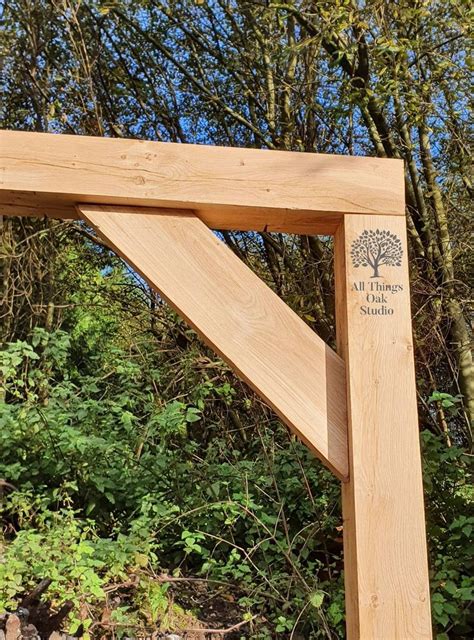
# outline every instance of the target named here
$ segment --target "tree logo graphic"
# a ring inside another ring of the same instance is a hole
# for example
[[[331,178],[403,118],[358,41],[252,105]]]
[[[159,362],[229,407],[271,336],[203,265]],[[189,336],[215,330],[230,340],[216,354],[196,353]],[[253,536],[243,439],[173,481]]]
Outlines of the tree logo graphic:
[[[401,261],[403,254],[402,244],[398,236],[386,230],[375,229],[377,230],[364,230],[359,237],[352,242],[351,249],[351,255],[354,268],[370,266],[373,270],[373,274],[370,278],[376,278],[380,277],[379,268],[382,265],[395,266],[401,266]]]

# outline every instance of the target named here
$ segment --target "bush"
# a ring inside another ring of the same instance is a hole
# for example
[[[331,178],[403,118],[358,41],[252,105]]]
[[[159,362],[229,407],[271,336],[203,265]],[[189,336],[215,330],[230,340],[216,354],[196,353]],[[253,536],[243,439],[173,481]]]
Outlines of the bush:
[[[12,343],[3,352],[0,363],[7,397],[0,418],[0,475],[16,488],[3,497],[3,557],[0,566],[0,606],[12,609],[17,598],[44,577],[52,578],[51,595],[55,605],[69,598],[76,605],[68,623],[71,632],[81,624],[88,633],[111,624],[119,633],[159,626],[169,629],[188,624],[191,614],[172,602],[179,590],[170,598],[166,581],[155,579],[160,572],[178,577],[195,576],[228,590],[241,619],[253,618],[251,638],[289,637],[294,630],[311,639],[344,637],[341,519],[338,482],[277,422],[255,406],[251,396],[241,398],[224,368],[217,380],[198,374],[188,363],[203,357],[198,351],[186,351],[173,366],[185,372],[186,393],[163,393],[175,374],[159,354],[148,349],[144,367],[117,340],[87,347],[81,332],[34,330],[30,341]],[[431,557],[434,617],[441,639],[469,636],[468,604],[472,596],[470,540],[474,521],[467,514],[471,497],[464,454],[426,431],[422,434]],[[235,429],[220,428],[223,418],[238,410]],[[108,594],[117,593],[113,603]]]

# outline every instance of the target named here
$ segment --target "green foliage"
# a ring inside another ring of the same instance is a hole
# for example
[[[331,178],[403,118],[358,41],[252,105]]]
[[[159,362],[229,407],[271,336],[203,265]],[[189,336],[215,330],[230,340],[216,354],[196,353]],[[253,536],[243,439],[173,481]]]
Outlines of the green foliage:
[[[456,396],[452,396],[451,394],[437,391],[434,391],[428,399],[428,403],[433,404],[438,403],[452,415],[454,416],[457,415],[461,405],[462,405],[462,398],[460,394]]]
[[[4,505],[4,520],[19,532],[5,538],[3,606],[13,607],[13,599],[42,576],[53,577],[52,593],[55,603],[68,597],[77,605],[71,628],[78,625],[77,613],[86,600],[93,611],[103,607],[107,587],[146,566],[163,567],[168,571],[231,583],[238,589],[237,605],[244,615],[264,614],[278,628],[292,629],[305,606],[306,616],[298,622],[317,638],[322,608],[321,589],[336,598],[341,588],[341,544],[336,529],[340,523],[338,485],[301,444],[289,440],[279,424],[262,423],[258,428],[260,439],[240,439],[230,447],[226,433],[203,442],[203,436],[222,411],[229,412],[237,394],[231,382],[211,381],[207,375],[190,389],[189,398],[165,402],[156,392],[157,384],[169,385],[172,372],[164,362],[140,365],[114,340],[99,346],[86,335],[93,324],[82,322],[70,333],[35,328],[29,341],[7,345],[0,357],[7,398],[0,417],[0,475],[16,486]],[[167,595],[148,586],[114,612],[115,620],[133,620],[145,625],[167,618],[162,609]],[[239,413],[250,416],[251,400],[246,398]],[[333,615],[331,621],[342,629],[342,616]],[[180,366],[186,367],[191,354],[185,353]],[[94,624],[91,612],[86,624]],[[79,344],[82,348],[78,366]]]
[[[203,357],[193,350],[182,355],[179,365],[193,381],[187,397],[165,399],[157,393],[158,385],[169,386],[172,371],[158,353],[140,349],[141,364],[120,344],[124,337],[99,343],[88,334],[94,324],[83,320],[71,332],[34,329],[29,340],[6,345],[0,360],[6,399],[0,416],[0,474],[16,487],[2,503],[5,526],[3,561],[0,565],[1,607],[14,608],[14,599],[44,576],[52,578],[51,595],[55,604],[70,598],[76,605],[69,624],[72,631],[81,623],[86,630],[105,617],[118,628],[157,625],[170,629],[188,615],[177,605],[171,608],[167,588],[149,577],[160,568],[177,576],[196,575],[237,587],[236,604],[244,615],[262,617],[253,637],[286,636],[296,629],[312,638],[343,637],[344,613],[338,483],[314,461],[305,447],[290,439],[277,423],[262,422],[257,429],[258,438],[229,441],[227,432],[204,438],[221,411],[229,412],[236,402],[243,420],[250,418],[251,398],[238,401],[233,383],[196,377],[188,362]],[[469,573],[473,519],[466,515],[471,496],[463,452],[424,431],[423,441],[432,564],[433,614],[441,632],[464,634],[470,629],[466,610],[474,588]],[[132,579],[135,587],[112,608],[108,603],[107,591]]]
[[[448,637],[469,637],[473,631],[470,617],[470,606],[474,597],[474,547],[472,533],[474,529],[474,515],[468,515],[472,510],[474,491],[469,477],[466,457],[461,449],[454,447],[447,448],[439,438],[426,431],[422,433],[424,453],[424,476],[428,513],[428,531],[431,554],[431,576],[433,617],[443,637],[443,633],[449,633]]]
[[[148,564],[156,561],[152,536],[138,523],[131,522],[127,533],[118,533],[112,538],[99,537],[94,521],[83,519],[70,507],[68,493],[73,487],[66,484],[59,490],[54,490],[49,499],[30,491],[24,492],[16,491],[2,505],[2,515],[7,521],[13,518],[20,528],[12,539],[5,537],[0,542],[0,548],[3,548],[0,566],[0,610],[14,610],[16,595],[36,586],[41,577],[47,577],[53,580],[47,594],[52,600],[52,605],[58,607],[66,599],[71,601],[75,606],[69,622],[69,629],[73,634],[81,624],[86,634],[94,621],[94,615],[99,607],[103,610],[107,604],[107,590],[126,579],[132,574],[138,573],[138,583],[141,589],[149,586],[149,577],[142,571]],[[137,611],[140,605],[137,597],[135,604]]]

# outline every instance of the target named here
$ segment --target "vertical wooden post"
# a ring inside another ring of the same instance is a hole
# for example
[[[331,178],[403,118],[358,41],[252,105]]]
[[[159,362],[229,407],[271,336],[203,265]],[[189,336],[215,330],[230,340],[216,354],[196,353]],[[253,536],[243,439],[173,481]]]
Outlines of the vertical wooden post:
[[[351,640],[422,640],[432,638],[426,541],[411,323],[405,217],[399,216],[346,215],[336,234],[335,247],[336,302],[338,326],[338,348],[346,363],[349,424],[349,482],[343,484],[343,503],[347,637]]]

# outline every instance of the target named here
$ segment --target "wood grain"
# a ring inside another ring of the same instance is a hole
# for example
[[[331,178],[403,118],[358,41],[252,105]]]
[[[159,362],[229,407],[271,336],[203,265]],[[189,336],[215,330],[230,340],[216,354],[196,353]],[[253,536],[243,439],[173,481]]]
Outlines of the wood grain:
[[[222,242],[194,215],[172,210],[134,210],[124,207],[80,205],[78,209],[80,215],[166,300],[200,335],[268,404],[289,427],[342,479],[347,479],[347,431],[344,365],[340,357],[321,340],[313,331]]]
[[[333,233],[343,213],[403,215],[403,165],[400,160],[219,147],[25,132],[0,131],[0,214],[45,215],[76,218],[75,204],[80,202],[158,207],[183,208],[191,210],[212,229],[264,230],[299,233]]]
[[[424,640],[432,637],[427,556],[411,323],[405,219],[347,215],[336,235],[335,267],[336,271],[336,301],[338,324],[338,350],[346,363],[348,402],[350,481],[343,485],[344,538],[347,630],[349,640]],[[370,266],[354,266],[350,248],[364,230],[390,230],[400,239],[403,252],[401,266],[380,264],[378,278]],[[367,298],[375,288],[379,299]],[[376,315],[365,313],[362,308],[379,311]]]

